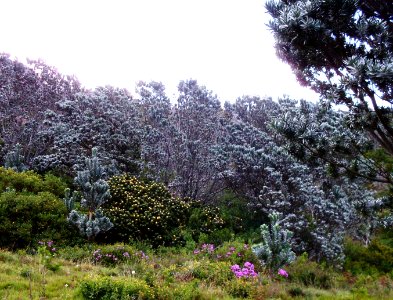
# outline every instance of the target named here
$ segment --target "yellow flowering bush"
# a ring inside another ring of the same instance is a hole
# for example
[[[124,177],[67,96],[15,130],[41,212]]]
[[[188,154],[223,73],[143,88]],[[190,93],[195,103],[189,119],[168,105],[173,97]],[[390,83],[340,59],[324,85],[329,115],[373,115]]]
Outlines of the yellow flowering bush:
[[[176,244],[180,239],[180,229],[186,224],[191,205],[189,202],[173,197],[164,185],[154,182],[145,182],[127,174],[112,177],[108,182],[110,187],[111,199],[103,206],[104,214],[108,216],[114,225],[113,229],[109,233],[111,237],[122,241],[137,240],[148,241],[154,246]]]

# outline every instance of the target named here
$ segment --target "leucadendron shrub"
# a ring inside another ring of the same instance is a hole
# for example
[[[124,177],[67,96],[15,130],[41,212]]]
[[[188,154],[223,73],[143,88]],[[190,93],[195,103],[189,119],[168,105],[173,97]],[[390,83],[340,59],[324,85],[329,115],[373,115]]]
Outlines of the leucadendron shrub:
[[[0,193],[0,247],[4,247],[13,249],[26,247],[35,245],[40,240],[50,239],[56,241],[64,240],[65,237],[69,237],[70,233],[68,223],[66,219],[66,209],[62,201],[52,194],[48,192],[41,192],[37,194],[19,194],[14,191]]]
[[[184,200],[173,197],[164,185],[154,182],[145,182],[127,174],[112,177],[108,182],[110,188],[111,198],[103,206],[104,214],[109,217],[114,226],[106,235],[109,239],[127,242],[130,240],[145,241],[149,241],[153,246],[177,244],[181,239],[181,230],[186,224],[191,204]]]
[[[49,173],[42,176],[32,171],[18,172],[12,169],[8,168],[0,167],[0,193],[9,190],[13,190],[19,193],[31,193],[35,194],[41,192],[49,192],[58,197],[62,197],[64,195],[64,191],[67,187],[67,185],[63,179],[54,175]]]

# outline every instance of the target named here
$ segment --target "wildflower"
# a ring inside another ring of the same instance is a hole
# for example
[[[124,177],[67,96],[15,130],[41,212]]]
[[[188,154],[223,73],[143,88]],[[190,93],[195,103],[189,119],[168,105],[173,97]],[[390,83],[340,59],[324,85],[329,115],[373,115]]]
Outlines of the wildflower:
[[[254,269],[254,265],[251,263],[247,261],[247,262],[244,263],[244,266],[247,268]]]
[[[258,275],[258,273],[254,270],[254,266],[252,263],[248,262],[247,261],[241,269],[239,265],[235,265],[231,266],[231,270],[237,278],[244,278],[257,277]]]
[[[124,252],[123,255],[124,257],[129,258],[130,256],[128,252]]]
[[[199,254],[200,252],[200,250],[198,249],[196,249],[192,252],[195,254]]]
[[[279,269],[278,272],[279,275],[284,277],[288,277],[288,273],[283,269]]]

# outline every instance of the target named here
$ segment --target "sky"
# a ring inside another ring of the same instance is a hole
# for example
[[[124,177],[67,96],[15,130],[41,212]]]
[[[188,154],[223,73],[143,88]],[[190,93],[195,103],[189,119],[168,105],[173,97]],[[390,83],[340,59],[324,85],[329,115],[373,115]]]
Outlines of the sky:
[[[264,0],[90,0],[0,0],[1,7],[0,24],[0,52],[4,52],[24,63],[26,58],[41,59],[49,65],[54,66],[63,74],[75,75],[83,85],[89,88],[105,85],[110,85],[127,89],[134,93],[136,81],[162,81],[165,85],[169,96],[174,95],[180,80],[195,79],[219,96],[219,100],[233,102],[238,96],[247,95],[276,98],[285,95],[298,99],[316,100],[318,96],[310,90],[300,86],[288,65],[278,59],[275,54],[273,35],[266,26],[270,18],[264,7]]]

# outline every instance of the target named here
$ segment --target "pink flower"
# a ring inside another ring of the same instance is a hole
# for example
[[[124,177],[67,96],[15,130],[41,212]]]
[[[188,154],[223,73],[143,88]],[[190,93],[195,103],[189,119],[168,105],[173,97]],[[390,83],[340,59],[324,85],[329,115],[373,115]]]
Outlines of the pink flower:
[[[283,269],[279,269],[278,272],[279,275],[284,277],[288,277],[288,273]]]

